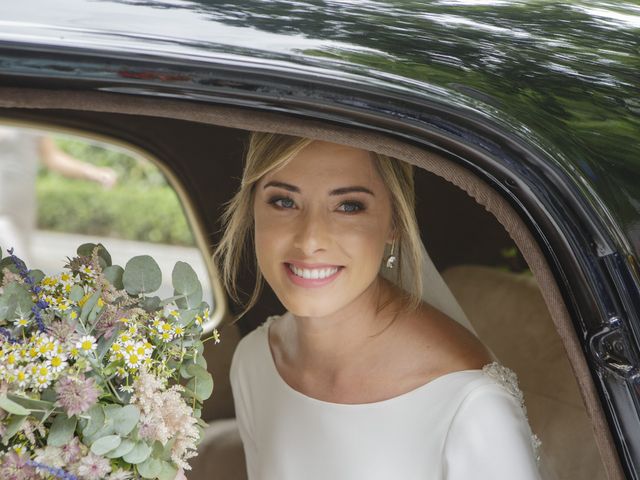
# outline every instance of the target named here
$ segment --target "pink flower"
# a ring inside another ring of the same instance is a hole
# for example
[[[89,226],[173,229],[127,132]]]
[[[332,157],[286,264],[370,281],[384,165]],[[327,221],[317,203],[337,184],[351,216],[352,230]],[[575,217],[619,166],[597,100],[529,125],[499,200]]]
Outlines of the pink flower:
[[[103,480],[110,471],[111,473],[111,468],[110,461],[102,456],[96,455],[92,452],[89,452],[88,455],[82,458],[76,468],[77,474],[86,480]]]
[[[65,342],[73,339],[75,333],[75,326],[67,321],[54,321],[49,325],[48,330],[51,335],[55,338],[61,342]]]
[[[70,416],[86,412],[96,403],[99,393],[98,389],[93,378],[85,378],[83,374],[76,378],[72,377],[64,377],[58,380],[54,388],[58,395],[57,402],[58,406],[64,409],[68,416]]]
[[[74,437],[72,440],[61,447],[61,457],[65,464],[69,465],[77,462],[80,458],[82,454],[82,447],[77,437]]]
[[[4,480],[32,480],[40,478],[35,469],[35,468],[27,464],[29,458],[25,455],[18,455],[15,451],[11,451],[0,457],[0,477]]]

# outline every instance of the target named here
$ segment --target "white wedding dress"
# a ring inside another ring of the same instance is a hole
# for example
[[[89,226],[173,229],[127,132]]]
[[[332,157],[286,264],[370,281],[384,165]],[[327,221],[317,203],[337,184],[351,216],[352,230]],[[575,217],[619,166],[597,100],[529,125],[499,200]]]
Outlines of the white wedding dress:
[[[531,431],[515,373],[497,362],[490,363],[482,369],[458,371],[441,376],[411,391],[390,399],[366,404],[338,404],[315,399],[298,392],[285,382],[276,368],[268,341],[268,329],[275,315],[241,340],[233,356],[230,376],[239,430],[245,451],[249,480],[539,480],[538,457],[539,440]]]

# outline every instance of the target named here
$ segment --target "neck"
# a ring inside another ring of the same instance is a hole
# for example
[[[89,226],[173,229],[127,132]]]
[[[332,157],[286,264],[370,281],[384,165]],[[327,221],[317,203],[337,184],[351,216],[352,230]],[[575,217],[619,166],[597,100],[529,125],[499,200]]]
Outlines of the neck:
[[[329,315],[320,317],[302,317],[287,313],[283,330],[285,334],[284,343],[287,347],[289,360],[299,371],[335,384],[366,368],[376,347],[387,341],[389,332],[382,333],[392,319],[395,312],[393,301],[379,312],[375,312],[379,298],[383,304],[396,293],[392,283],[381,277],[377,277],[376,281],[356,299],[344,308]]]

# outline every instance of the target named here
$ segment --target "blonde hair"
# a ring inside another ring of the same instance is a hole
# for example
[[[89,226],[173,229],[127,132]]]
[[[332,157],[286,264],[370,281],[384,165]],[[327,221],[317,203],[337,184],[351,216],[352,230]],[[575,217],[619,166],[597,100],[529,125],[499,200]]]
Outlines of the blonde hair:
[[[256,274],[256,283],[249,300],[236,321],[255,305],[263,288],[263,278],[258,267],[254,244],[254,228],[253,205],[256,185],[262,177],[283,167],[314,140],[309,138],[269,133],[251,132],[240,188],[226,206],[221,218],[223,235],[213,254],[214,261],[221,271],[222,282],[231,298],[238,304],[242,303],[237,285],[238,273],[248,259]],[[397,261],[396,282],[403,290],[403,311],[411,311],[420,307],[422,288],[421,267],[423,259],[420,234],[415,215],[415,191],[412,165],[382,154],[370,152],[375,166],[390,194],[392,209],[392,224],[394,229],[397,249],[395,254],[401,261],[405,255],[405,262]],[[410,268],[413,281],[408,290],[402,283],[403,262]],[[377,307],[378,312],[388,304],[390,300]]]

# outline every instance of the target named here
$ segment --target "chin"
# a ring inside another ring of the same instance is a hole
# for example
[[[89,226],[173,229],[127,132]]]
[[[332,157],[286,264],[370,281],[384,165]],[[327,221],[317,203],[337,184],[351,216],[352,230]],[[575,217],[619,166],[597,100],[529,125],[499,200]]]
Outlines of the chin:
[[[297,317],[322,317],[330,315],[339,309],[334,302],[323,299],[318,299],[314,301],[307,299],[299,299],[295,300],[289,299],[283,299],[282,303],[288,312]]]

